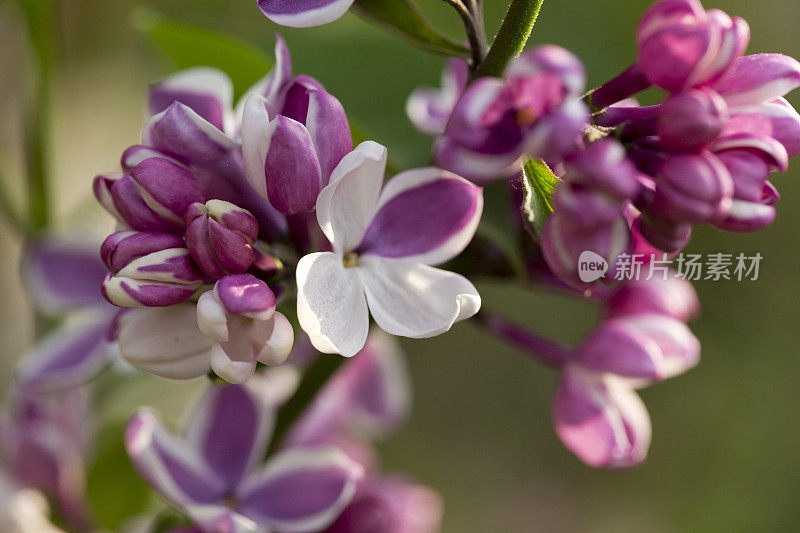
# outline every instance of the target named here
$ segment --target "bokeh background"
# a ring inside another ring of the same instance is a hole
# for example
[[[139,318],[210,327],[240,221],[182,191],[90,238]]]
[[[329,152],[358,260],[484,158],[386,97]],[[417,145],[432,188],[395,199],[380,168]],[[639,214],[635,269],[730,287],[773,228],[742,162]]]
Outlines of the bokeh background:
[[[641,392],[654,422],[654,438],[647,463],[632,472],[590,471],[561,446],[550,426],[550,399],[557,376],[467,323],[436,339],[403,342],[415,384],[415,408],[411,421],[399,434],[381,445],[385,468],[404,471],[439,490],[445,498],[444,532],[795,531],[800,517],[800,360],[798,315],[800,263],[797,230],[800,219],[800,161],[774,181],[782,194],[777,221],[767,230],[747,236],[700,229],[687,251],[763,254],[759,281],[697,282],[704,313],[692,326],[704,346],[701,364],[689,373]],[[253,0],[62,0],[59,5],[57,57],[51,127],[53,192],[59,228],[102,235],[111,223],[91,201],[89,185],[94,174],[116,168],[121,150],[137,141],[143,123],[145,86],[170,72],[170,64],[133,23],[144,6],[175,20],[224,32],[259,45],[271,54],[275,31],[281,31],[292,51],[296,71],[316,76],[404,167],[427,164],[431,141],[414,133],[403,113],[405,98],[417,84],[437,84],[442,59],[422,52],[350,14],[334,24],[307,30],[279,29],[259,14]],[[556,43],[573,50],[584,62],[593,86],[625,68],[635,57],[635,23],[650,1],[547,0],[529,45]],[[0,2],[0,167],[11,190],[21,198],[19,151],[20,109],[28,96],[32,73],[27,71],[25,32],[12,2]],[[485,309],[498,309],[530,327],[576,343],[595,321],[594,310],[585,304],[513,286],[480,283]],[[13,363],[32,341],[31,313],[17,275],[21,244],[6,226],[0,226],[0,387],[9,387]],[[796,0],[716,0],[705,4],[747,18],[753,32],[749,52],[774,51],[800,56],[800,13]],[[108,420],[124,419],[140,403],[158,404],[177,419],[181,402],[198,384],[168,385],[151,377],[134,386],[121,386],[103,412]],[[420,2],[433,21],[454,37],[462,36],[459,18],[438,0]],[[485,0],[488,33],[496,31],[506,6],[504,0]],[[789,99],[800,106],[800,92]],[[145,403],[141,387],[150,389]]]

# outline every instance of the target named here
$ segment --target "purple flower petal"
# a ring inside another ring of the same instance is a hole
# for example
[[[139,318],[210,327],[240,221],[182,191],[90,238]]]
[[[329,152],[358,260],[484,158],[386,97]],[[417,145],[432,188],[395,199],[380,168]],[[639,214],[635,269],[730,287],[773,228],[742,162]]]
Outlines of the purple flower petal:
[[[274,416],[264,403],[244,386],[230,385],[226,386],[212,386],[208,388],[188,419],[189,425],[186,430],[187,440],[201,453],[209,467],[226,483],[227,490],[232,493],[242,478],[261,460],[271,432]]]
[[[103,305],[98,289],[99,284],[105,276],[105,269],[98,255],[99,249],[96,243],[71,237],[49,236],[34,241],[27,250],[21,266],[22,277],[37,306],[46,311],[53,313],[61,313],[80,307]]]
[[[402,258],[425,264],[437,264],[447,261],[462,251],[473,237],[481,216],[483,203],[482,189],[455,175],[435,168],[428,168],[403,172],[388,182],[380,196],[375,213],[355,253],[372,254],[389,258]]]
[[[267,18],[280,25],[301,28],[323,25],[338,19],[347,11],[354,0],[258,0],[258,6]]]
[[[149,111],[152,116],[165,110],[174,102],[179,102],[189,107],[201,117],[222,131],[233,134],[234,125],[232,111],[233,86],[228,76],[219,70],[207,67],[196,67],[179,72],[149,87]]]
[[[584,462],[592,467],[613,468],[633,466],[645,460],[651,437],[650,420],[646,408],[634,390],[625,383],[612,378],[602,379],[579,369],[571,368],[565,370],[553,402],[553,421],[556,432],[564,445]]]
[[[363,469],[337,449],[328,449],[305,450],[297,449],[280,452],[270,460],[262,471],[245,480],[236,493],[241,502],[240,512],[258,522],[265,522],[277,529],[288,533],[321,530],[330,524],[353,498],[357,483],[363,475]]]
[[[166,431],[155,413],[147,409],[141,409],[130,420],[125,432],[125,446],[130,458],[140,475],[165,498],[175,505],[182,507],[194,504],[208,504],[216,502],[226,495],[226,484],[209,467],[195,449]]]
[[[723,136],[744,133],[769,136],[783,144],[790,158],[800,154],[800,115],[783,97],[773,101],[750,106],[741,106],[736,108],[733,115],[723,130]]]
[[[800,85],[800,62],[791,57],[775,53],[766,53],[745,56],[739,59],[730,74],[713,86],[723,97],[731,107],[735,106],[750,105],[770,101],[783,96]]]
[[[275,296],[266,283],[250,274],[231,274],[220,279],[215,285],[214,293],[229,314],[243,314],[264,320],[270,317],[275,307]]]
[[[111,362],[108,343],[106,336],[113,314],[110,307],[102,317],[95,317],[80,324],[66,326],[54,332],[25,355],[17,369],[17,379],[21,387],[38,388],[70,388],[85,384]]]

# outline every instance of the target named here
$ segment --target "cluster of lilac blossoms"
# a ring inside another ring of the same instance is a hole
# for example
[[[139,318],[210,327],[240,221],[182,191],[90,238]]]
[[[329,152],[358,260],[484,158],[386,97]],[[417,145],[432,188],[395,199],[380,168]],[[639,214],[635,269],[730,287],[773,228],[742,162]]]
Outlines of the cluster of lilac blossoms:
[[[504,61],[496,76],[482,76],[478,59],[488,57],[479,42],[472,60],[449,59],[439,89],[423,87],[410,94],[405,110],[417,130],[436,137],[430,167],[402,171],[387,179],[388,149],[369,139],[354,146],[346,109],[316,78],[294,74],[288,47],[278,35],[273,69],[234,104],[232,82],[219,70],[198,66],[151,85],[141,143],[124,150],[118,171],[95,177],[93,194],[117,225],[100,246],[42,237],[29,247],[22,272],[40,313],[67,319],[26,356],[17,371],[17,390],[0,416],[0,491],[32,490],[46,492],[68,526],[83,530],[92,525],[81,469],[87,457],[84,386],[106,366],[130,373],[131,367],[170,380],[209,379],[178,434],[151,408],[139,408],[126,426],[124,447],[141,478],[169,504],[175,523],[165,527],[158,516],[142,516],[127,532],[433,533],[439,527],[443,505],[435,491],[381,468],[374,442],[396,430],[408,417],[411,395],[404,360],[391,336],[428,339],[466,320],[560,372],[551,408],[554,430],[566,447],[587,465],[600,468],[631,467],[645,460],[651,439],[650,418],[636,390],[684,373],[699,362],[700,344],[686,323],[700,312],[693,286],[664,268],[665,276],[620,280],[621,257],[635,255],[651,265],[685,248],[696,223],[736,232],[762,229],[773,221],[778,194],[770,180],[800,151],[800,116],[783,97],[800,85],[800,62],[780,54],[743,55],[749,39],[747,23],[717,10],[706,10],[695,0],[660,0],[642,18],[637,33],[638,61],[617,77],[587,93],[584,66],[571,52],[554,45],[540,46]],[[602,319],[576,347],[565,347],[481,306],[480,294],[464,272],[537,284],[598,305]],[[345,14],[354,0],[259,0],[258,7],[271,21],[296,28],[326,24]],[[491,230],[472,240],[482,225],[484,187],[509,191],[516,225],[507,229],[518,250],[491,243]],[[641,107],[632,97],[654,85],[665,92],[660,104]],[[43,505],[22,495],[20,501],[41,518]],[[590,281],[581,274],[587,260],[600,270]],[[466,19],[480,17],[480,2],[470,0]]]
[[[434,153],[436,163],[482,184],[507,179],[516,199],[523,182],[529,196],[547,196],[547,189],[536,189],[536,176],[519,177],[520,165],[529,158],[543,160],[559,180],[549,203],[553,212],[523,210],[526,226],[537,244],[526,251],[532,279],[585,295],[608,309],[608,318],[573,351],[523,330],[499,316],[483,312],[481,323],[490,331],[564,372],[554,403],[554,427],[565,445],[591,466],[629,466],[644,460],[650,439],[649,417],[632,389],[684,372],[698,361],[699,343],[684,324],[699,308],[691,286],[679,280],[642,279],[615,286],[623,257],[635,255],[645,263],[663,259],[687,246],[694,224],[708,224],[725,231],[756,231],[772,223],[779,194],[770,181],[772,174],[787,169],[788,159],[800,153],[800,116],[782,96],[800,85],[800,62],[781,54],[743,55],[750,36],[746,22],[714,9],[706,11],[697,0],[660,0],[642,17],[637,34],[639,60],[619,76],[583,96],[584,72],[579,60],[561,48],[546,45],[524,53],[507,67],[502,78],[480,78],[466,85],[459,74],[466,64],[450,63],[444,73],[442,89],[419,89],[408,98],[407,114],[419,131],[438,136]],[[641,106],[631,97],[654,85],[667,93],[659,105]],[[581,280],[581,260],[605,265],[597,281]],[[624,309],[645,309],[619,316],[620,299],[631,299]]]

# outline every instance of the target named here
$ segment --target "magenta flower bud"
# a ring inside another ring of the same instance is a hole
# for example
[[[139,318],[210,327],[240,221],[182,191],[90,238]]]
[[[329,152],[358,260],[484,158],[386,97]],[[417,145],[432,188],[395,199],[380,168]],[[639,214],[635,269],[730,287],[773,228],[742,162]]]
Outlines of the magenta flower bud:
[[[732,113],[731,118],[726,125],[722,135],[729,136],[744,133],[752,135],[768,136],[773,138],[782,144],[790,158],[800,154],[800,115],[783,97],[770,101],[736,108]]]
[[[279,365],[289,356],[293,343],[293,328],[284,315],[275,311],[275,296],[266,283],[249,274],[231,274],[219,279],[213,290],[202,294],[197,305],[197,323],[203,333],[215,342],[211,350],[211,366],[217,375],[232,383],[242,383],[253,375],[258,362],[270,365]]]
[[[730,209],[734,188],[731,176],[724,164],[714,155],[708,152],[703,152],[698,154],[672,155],[664,162],[656,179],[656,190],[651,210],[664,218],[677,222],[692,222],[696,223],[711,222],[724,218]]]
[[[555,430],[563,444],[587,465],[598,468],[619,468],[635,466],[646,458],[652,435],[650,420],[647,410],[640,398],[627,380],[611,375],[601,375],[587,370],[576,364],[565,368],[553,402],[553,422]]]
[[[187,211],[185,240],[189,253],[208,280],[215,280],[226,274],[242,273],[248,270],[254,259],[253,243],[258,236],[258,222],[249,212],[230,203],[219,200],[211,200],[204,204],[196,203],[191,205]]]
[[[668,149],[678,151],[694,151],[704,148],[719,136],[728,119],[728,109],[724,99],[717,93],[711,89],[692,89],[667,98],[661,105],[658,117],[657,129],[662,145]]]
[[[590,144],[584,149],[569,155],[565,158],[566,169],[565,180],[604,192],[616,198],[623,200],[634,198],[640,187],[635,167],[626,157],[625,149],[620,143],[610,138],[607,138]]]
[[[651,213],[647,213],[638,219],[639,225],[639,230],[644,239],[658,249],[667,252],[675,252],[684,248],[688,243],[691,235],[692,225],[688,222],[676,222]]]
[[[561,155],[573,146],[588,120],[588,110],[579,100],[585,81],[583,66],[571,53],[557,46],[543,46],[522,55],[508,67],[504,79],[483,78],[469,85],[455,107],[442,140],[437,148],[435,158],[440,165],[475,181],[511,178],[519,169],[518,161],[526,154],[536,157],[548,157]]]
[[[749,41],[749,27],[742,18],[732,18],[723,12],[715,9],[706,11],[698,0],[660,0],[642,17],[637,30],[637,39],[639,47],[638,64],[650,82],[672,93],[676,93],[686,89],[714,83],[731,70],[744,51]]]
[[[669,316],[681,321],[686,321],[699,313],[699,300],[695,291],[690,282],[673,274],[665,278],[656,276],[647,280],[643,279],[631,280],[622,283],[611,296],[608,301],[608,313],[610,317],[623,317],[650,314]]]
[[[752,201],[734,198],[728,217],[714,225],[718,228],[726,231],[737,232],[753,232],[769,226],[775,218],[776,212],[774,205],[779,200],[779,195],[776,189],[769,181],[763,185],[761,196],[758,200]]]
[[[542,235],[542,250],[548,265],[555,274],[565,281],[577,285],[594,281],[605,276],[612,276],[615,270],[616,258],[630,247],[630,231],[619,201],[602,193],[585,189],[574,189],[568,184],[562,184],[556,194],[556,209],[545,224]],[[580,261],[590,261],[597,264],[595,271],[597,276],[581,277]]]
[[[111,303],[120,307],[164,307],[179,303],[189,298],[202,283],[203,277],[194,264],[180,237],[168,233],[124,231],[115,233],[108,237],[101,247],[101,256],[111,271],[101,283],[101,294]]]
[[[660,381],[682,373],[699,362],[700,343],[684,323],[668,316],[653,314],[638,314],[630,317],[606,320],[589,335],[575,353],[575,359],[585,368],[598,373],[609,373],[628,378],[643,379],[650,381]]]
[[[182,233],[184,228],[184,216],[191,203],[203,201],[203,190],[196,178],[188,169],[168,159],[155,157],[143,160],[125,175],[102,175],[95,178],[94,187],[95,196],[101,204],[122,223],[137,231],[161,231]]]
[[[259,95],[250,96],[245,105],[242,126],[242,148],[247,178],[255,190],[284,215],[313,211],[319,191],[328,183],[331,173],[343,157],[352,150],[352,138],[346,114],[340,103],[315,80],[305,76],[298,76],[286,88],[285,97],[280,107]]]

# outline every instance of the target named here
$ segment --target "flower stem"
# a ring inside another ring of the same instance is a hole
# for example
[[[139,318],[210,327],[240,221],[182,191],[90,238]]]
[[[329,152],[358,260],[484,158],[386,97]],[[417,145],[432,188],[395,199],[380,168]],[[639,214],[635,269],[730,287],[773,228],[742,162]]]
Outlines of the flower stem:
[[[497,77],[501,76],[508,62],[521,53],[530,35],[544,0],[512,0],[493,43],[489,50],[487,55],[476,71],[476,77],[493,76]]]
[[[639,92],[646,89],[651,85],[637,64],[635,63],[620,74],[599,87],[591,91],[584,96],[583,100],[589,105],[593,112],[599,111],[613,104],[630,97]]]
[[[337,355],[329,355],[323,354],[318,356],[305,373],[295,393],[282,407],[278,413],[272,440],[267,455],[272,454],[281,444],[292,424],[299,419],[324,385],[344,361],[344,357]]]
[[[444,0],[444,2],[456,9],[464,24],[472,56],[470,69],[474,72],[485,56],[487,47],[486,42],[485,32],[483,28],[483,17],[482,10],[479,10],[473,0],[468,0],[471,6],[467,7],[461,0]]]
[[[480,311],[476,317],[475,323],[494,336],[520,349],[533,359],[548,366],[560,369],[569,357],[570,352],[568,348],[554,341],[535,334],[499,315],[489,311]]]

